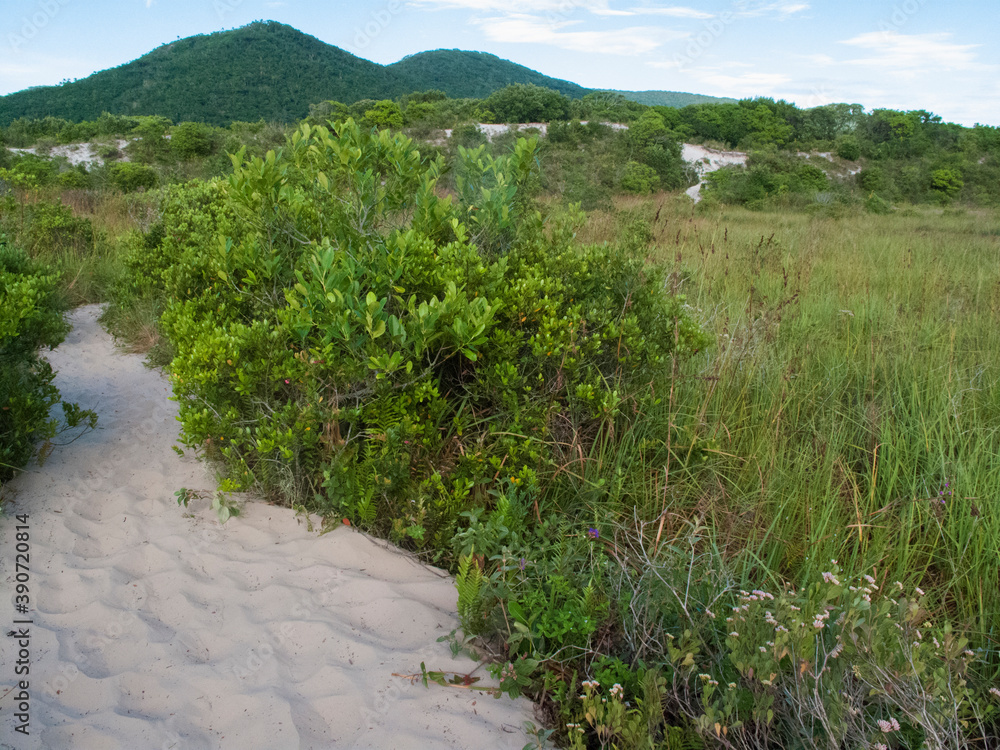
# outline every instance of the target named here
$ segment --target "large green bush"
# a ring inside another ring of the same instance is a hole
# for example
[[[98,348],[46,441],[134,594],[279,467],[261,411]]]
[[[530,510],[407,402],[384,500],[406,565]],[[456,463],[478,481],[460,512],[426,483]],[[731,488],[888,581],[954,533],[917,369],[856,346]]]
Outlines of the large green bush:
[[[573,240],[577,213],[544,216],[530,209],[526,193],[535,163],[535,142],[521,139],[511,154],[491,158],[480,149],[462,150],[458,201],[435,189],[444,163],[425,160],[405,136],[363,131],[349,120],[334,133],[304,125],[281,153],[243,161],[225,186],[197,185],[180,192],[199,208],[164,213],[163,242],[132,259],[145,278],[164,278],[169,300],[161,325],[178,353],[171,367],[186,444],[205,447],[227,461],[229,489],[256,489],[445,554],[457,529],[469,526],[460,514],[477,507],[492,508],[501,483],[517,492],[523,513],[552,501],[551,481],[572,453],[626,424],[663,382],[671,356],[703,346],[704,339],[679,300],[664,293],[662,277],[645,264],[638,247],[581,246]]]

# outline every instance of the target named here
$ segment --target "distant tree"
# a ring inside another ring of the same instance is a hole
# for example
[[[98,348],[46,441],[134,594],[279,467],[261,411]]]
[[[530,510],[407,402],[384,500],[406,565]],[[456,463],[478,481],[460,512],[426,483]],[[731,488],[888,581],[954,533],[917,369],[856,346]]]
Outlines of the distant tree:
[[[214,144],[212,128],[204,124],[192,122],[183,122],[172,129],[170,142],[171,148],[181,159],[189,160],[194,158],[207,156],[212,153]]]
[[[320,125],[327,126],[329,122],[334,122],[344,120],[351,116],[351,112],[347,105],[335,100],[328,100],[310,105],[307,121],[310,125]]]
[[[853,135],[841,135],[836,140],[835,146],[837,155],[841,158],[850,161],[854,161],[860,158],[861,154],[861,146],[857,138]]]
[[[669,133],[662,115],[650,108],[640,116],[638,121],[632,124],[629,130],[629,135],[637,145],[642,146],[650,145],[668,137]]]
[[[554,90],[530,84],[512,84],[493,93],[483,101],[483,108],[492,112],[494,121],[505,123],[548,122],[568,119],[571,111],[570,99]]]
[[[168,118],[157,116],[139,117],[139,121],[132,132],[137,138],[129,147],[132,156],[138,161],[149,163],[163,159],[170,152],[170,144],[165,137],[167,129],[171,126],[171,122]]]
[[[403,114],[398,104],[390,100],[377,101],[374,106],[364,112],[364,118],[375,127],[379,129],[394,128],[402,128],[404,120]]]
[[[655,169],[645,164],[630,160],[626,165],[621,181],[621,186],[624,191],[642,194],[652,193],[659,185],[659,178]]]
[[[947,199],[952,199],[958,196],[964,186],[964,182],[960,171],[955,169],[936,169],[931,174],[931,189],[937,193],[940,197]]]
[[[158,179],[155,169],[147,165],[126,162],[109,165],[106,173],[110,184],[122,192],[128,193],[143,189],[151,189],[157,185]]]

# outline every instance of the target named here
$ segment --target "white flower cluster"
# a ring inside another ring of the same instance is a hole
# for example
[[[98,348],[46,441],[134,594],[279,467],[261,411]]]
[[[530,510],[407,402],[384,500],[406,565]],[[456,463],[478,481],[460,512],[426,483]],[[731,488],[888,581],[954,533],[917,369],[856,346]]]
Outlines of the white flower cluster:
[[[877,721],[880,731],[887,734],[901,729],[898,721],[894,718],[887,720],[879,719]]]

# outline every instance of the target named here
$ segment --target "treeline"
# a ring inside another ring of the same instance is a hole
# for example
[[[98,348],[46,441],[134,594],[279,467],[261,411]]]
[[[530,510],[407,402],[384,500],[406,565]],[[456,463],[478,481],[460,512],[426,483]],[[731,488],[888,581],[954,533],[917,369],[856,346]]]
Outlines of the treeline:
[[[534,84],[511,84],[483,98],[453,98],[438,90],[414,92],[391,99],[327,100],[311,104],[306,122],[321,126],[352,117],[361,127],[403,130],[429,148],[454,157],[457,146],[485,145],[494,151],[510,148],[512,138],[488,139],[475,123],[547,123],[548,138],[542,140],[542,187],[593,208],[618,191],[641,193],[675,189],[694,183],[693,173],[681,160],[679,143],[690,142],[750,152],[747,168],[728,168],[712,174],[705,195],[712,202],[751,205],[863,205],[873,211],[886,211],[899,202],[994,204],[1000,195],[1000,129],[989,126],[962,127],[926,111],[864,110],[861,105],[840,103],[805,109],[768,98],[746,99],[735,103],[697,104],[679,108],[638,104],[614,92],[594,92],[577,99]],[[59,144],[99,141],[99,155],[108,162],[120,157],[157,169],[114,166],[93,177],[83,168],[44,167],[29,157],[0,154],[0,166],[19,161],[43,181],[60,179],[65,187],[89,187],[97,179],[123,190],[227,173],[232,168],[227,154],[246,146],[253,155],[281,146],[286,124],[235,122],[224,128],[196,122],[174,123],[163,117],[131,117],[105,113],[96,120],[76,122],[61,118],[19,119],[0,131],[0,142],[15,149],[35,146],[39,155]],[[628,128],[607,127],[611,122]]]

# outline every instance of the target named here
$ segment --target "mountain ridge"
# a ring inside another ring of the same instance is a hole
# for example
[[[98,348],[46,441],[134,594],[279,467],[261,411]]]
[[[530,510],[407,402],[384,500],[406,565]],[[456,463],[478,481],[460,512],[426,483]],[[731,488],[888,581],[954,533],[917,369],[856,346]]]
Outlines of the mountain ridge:
[[[0,126],[7,126],[18,117],[39,118],[54,116],[73,121],[97,119],[102,113],[162,115],[176,122],[197,121],[222,126],[238,120],[292,122],[307,116],[310,104],[331,99],[349,103],[363,99],[393,98],[415,91],[439,89],[452,98],[482,98],[511,83],[528,83],[554,89],[574,99],[595,91],[572,82],[551,77],[490,53],[441,49],[415,53],[387,66],[374,63],[282,23],[271,21],[257,21],[237,29],[197,35],[163,44],[138,58],[78,80],[54,86],[34,87],[0,97]],[[727,100],[693,94],[679,94],[682,104]],[[628,98],[651,92],[619,92]]]

